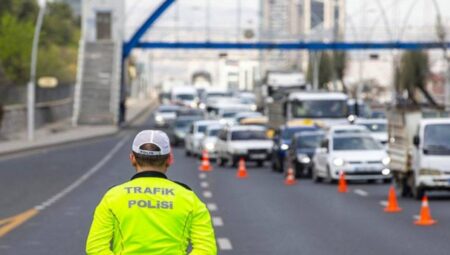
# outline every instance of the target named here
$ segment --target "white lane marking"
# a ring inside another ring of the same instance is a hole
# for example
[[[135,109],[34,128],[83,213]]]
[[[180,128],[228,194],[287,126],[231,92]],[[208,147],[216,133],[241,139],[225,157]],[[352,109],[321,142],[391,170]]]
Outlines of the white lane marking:
[[[209,187],[209,183],[205,181],[203,182],[201,182],[200,185],[202,188],[208,188]]]
[[[379,204],[384,207],[386,207],[388,204],[388,202],[384,200],[382,201],[380,201]]]
[[[366,197],[368,196],[368,192],[365,191],[361,189],[355,189],[353,192],[358,195],[361,196]]]
[[[227,238],[218,238],[217,240],[219,248],[221,249],[219,250],[232,250],[233,248],[231,243],[229,239]]]
[[[204,197],[207,198],[211,198],[212,196],[212,192],[210,191],[204,191],[203,194]]]
[[[199,177],[200,179],[204,179],[208,176],[204,173],[199,173]]]
[[[212,217],[212,221],[214,226],[219,227],[217,226],[222,226],[224,225],[223,221],[221,217]]]
[[[214,203],[207,203],[207,208],[211,211],[217,211],[217,209],[218,209],[216,204]]]
[[[129,139],[129,135],[127,135],[114,146],[101,160],[84,174],[71,184],[61,191],[45,201],[35,207],[36,210],[42,210],[56,202],[71,192],[82,184],[94,174],[100,170],[110,159],[114,157],[114,156],[125,143]]]

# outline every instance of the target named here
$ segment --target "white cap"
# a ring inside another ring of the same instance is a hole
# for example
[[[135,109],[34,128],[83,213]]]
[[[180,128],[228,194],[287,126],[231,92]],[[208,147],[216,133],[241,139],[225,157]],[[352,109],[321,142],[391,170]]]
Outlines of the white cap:
[[[170,154],[170,142],[167,134],[161,131],[157,130],[144,130],[137,134],[135,138],[132,145],[132,151],[138,154],[152,156],[166,155]],[[143,150],[139,148],[145,144],[153,144],[160,148],[160,151],[153,151]]]

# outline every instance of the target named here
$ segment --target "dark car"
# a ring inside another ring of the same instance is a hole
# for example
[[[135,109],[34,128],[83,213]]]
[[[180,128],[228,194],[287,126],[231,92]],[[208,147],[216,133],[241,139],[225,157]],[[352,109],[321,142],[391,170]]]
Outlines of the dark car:
[[[288,152],[290,163],[295,170],[296,177],[311,177],[312,171],[312,159],[315,153],[316,148],[318,148],[320,144],[324,137],[325,133],[319,129],[315,131],[307,131],[299,132],[294,135],[292,139],[291,146]]]
[[[272,150],[272,170],[279,172],[284,172],[284,167],[285,158],[287,154],[286,153],[289,148],[294,134],[301,131],[315,131],[319,128],[315,126],[282,126],[276,130],[273,138],[274,144]]]
[[[193,122],[204,119],[203,116],[179,116],[181,117],[177,117],[174,123],[168,131],[168,133],[171,143],[176,146],[183,142],[187,132],[188,132],[190,127]]]

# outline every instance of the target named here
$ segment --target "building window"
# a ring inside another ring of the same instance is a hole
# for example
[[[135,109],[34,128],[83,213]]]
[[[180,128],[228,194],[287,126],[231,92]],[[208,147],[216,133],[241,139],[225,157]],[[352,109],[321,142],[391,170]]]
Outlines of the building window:
[[[111,40],[111,12],[97,12],[96,17],[96,24],[97,40]]]

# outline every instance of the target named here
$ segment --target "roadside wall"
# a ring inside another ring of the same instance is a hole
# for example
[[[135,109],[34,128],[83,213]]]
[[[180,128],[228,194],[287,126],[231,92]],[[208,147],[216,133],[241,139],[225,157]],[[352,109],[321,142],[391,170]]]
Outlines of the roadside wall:
[[[35,122],[35,129],[47,124],[63,120],[72,117],[73,105],[73,86],[62,86],[54,89],[37,89],[36,99]],[[9,137],[13,134],[26,131],[27,125],[26,93],[26,88],[22,87],[15,87],[3,91],[0,103],[3,104],[3,116],[0,120],[0,139]]]

